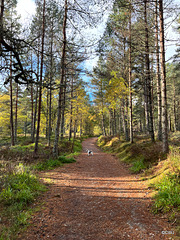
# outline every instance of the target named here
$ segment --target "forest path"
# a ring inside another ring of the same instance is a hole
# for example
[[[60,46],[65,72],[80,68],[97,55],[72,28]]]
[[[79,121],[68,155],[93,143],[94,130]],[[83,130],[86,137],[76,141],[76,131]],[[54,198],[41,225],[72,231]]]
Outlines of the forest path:
[[[171,235],[163,234],[162,231],[170,231],[171,229],[167,222],[163,219],[150,213],[147,208],[151,202],[149,195],[149,191],[145,185],[134,175],[130,174],[126,167],[110,154],[104,153],[95,146],[96,137],[83,141],[83,152],[76,158],[77,162],[72,164],[66,165],[60,168],[40,174],[41,178],[50,179],[52,183],[48,192],[43,195],[44,207],[41,211],[37,212],[32,219],[32,223],[25,234],[18,239],[41,240],[47,239],[58,240],[124,240],[131,239],[135,240],[162,239],[171,239]],[[86,149],[93,150],[94,156],[87,156]]]

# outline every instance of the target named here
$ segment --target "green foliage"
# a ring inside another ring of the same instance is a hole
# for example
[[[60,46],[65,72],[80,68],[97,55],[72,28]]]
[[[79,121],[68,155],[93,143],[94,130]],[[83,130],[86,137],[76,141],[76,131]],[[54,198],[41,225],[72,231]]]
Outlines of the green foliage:
[[[76,152],[81,152],[82,151],[82,147],[81,140],[76,139],[74,143],[74,147],[73,151]]]
[[[110,137],[100,136],[97,141],[97,144],[98,146],[103,148],[104,146],[105,148],[106,143],[108,143],[109,142],[111,138]]]
[[[63,166],[62,162],[57,159],[49,159],[43,162],[41,162],[34,166],[34,168],[40,171],[45,170],[51,170],[57,167]]]
[[[144,163],[144,159],[142,159],[134,161],[133,165],[132,166],[130,169],[133,173],[139,173],[144,169],[146,169],[146,167]]]
[[[33,144],[24,145],[24,144],[13,146],[11,148],[12,151],[15,152],[21,152],[32,151],[30,152],[34,151],[34,149],[35,143],[31,143]],[[41,145],[40,143],[39,145]]]
[[[63,156],[61,156],[57,159],[62,163],[67,163],[65,164],[69,163],[73,163],[77,161],[75,159],[71,157],[72,158],[67,158]]]
[[[57,167],[63,166],[63,164],[68,163],[72,163],[77,161],[75,159],[71,157],[72,158],[68,158],[64,156],[59,156],[58,159],[49,159],[43,162],[39,163],[34,166],[34,169],[36,169],[40,171],[45,170],[51,170]]]
[[[171,144],[174,143],[174,144],[170,146],[170,153],[165,157],[161,152],[162,148],[160,142],[152,143],[147,139],[140,137],[135,138],[135,143],[131,144],[128,142],[122,142],[116,138],[104,137],[102,136],[98,138],[97,144],[106,151],[116,153],[120,160],[126,162],[130,166],[130,170],[134,173],[141,173],[143,169],[142,180],[148,180],[147,184],[154,188],[154,203],[152,209],[154,213],[162,212],[164,213],[169,212],[171,220],[175,218],[179,215],[180,207],[180,152],[179,145],[176,144],[179,142],[179,133],[174,133],[171,137]]]
[[[21,230],[26,227],[28,223],[27,221],[30,217],[32,211],[29,206],[41,192],[46,191],[46,187],[40,183],[36,176],[31,173],[28,168],[20,164],[14,169],[14,173],[6,175],[3,188],[0,194],[0,203],[6,206],[2,212],[1,211],[1,216],[4,220],[4,227],[0,229],[1,230],[0,235],[0,240],[17,239],[16,233],[21,229]],[[8,223],[7,227],[6,225],[7,221]]]
[[[159,183],[154,184],[154,186],[158,192],[155,196],[155,202],[153,207],[153,211],[156,213],[160,211],[165,212],[167,212],[173,209],[174,208],[179,208],[180,211],[180,174],[169,174],[165,176],[164,177]]]
[[[40,183],[36,177],[36,176],[25,170],[25,171],[15,173],[8,176],[7,177],[6,181],[5,186],[0,195],[0,201],[1,201],[6,205],[12,205],[18,203],[20,208],[21,208],[25,205],[32,202],[34,199],[40,192],[45,190],[45,187],[41,184]]]
[[[158,163],[162,166],[154,173],[153,177],[150,181],[149,185],[159,192],[154,196],[155,201],[153,207],[153,211],[156,213],[160,212],[176,211],[180,211],[180,194],[179,196],[180,190],[180,148],[175,146],[170,146],[170,152],[167,157],[167,159],[162,162]]]

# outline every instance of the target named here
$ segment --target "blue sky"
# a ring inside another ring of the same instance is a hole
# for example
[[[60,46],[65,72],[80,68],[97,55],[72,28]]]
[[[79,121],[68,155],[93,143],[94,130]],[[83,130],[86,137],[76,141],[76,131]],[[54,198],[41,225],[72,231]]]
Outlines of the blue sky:
[[[34,0],[18,0],[17,12],[21,15],[23,24],[24,23],[27,24],[31,21],[32,16],[35,12],[35,4]],[[102,37],[104,26],[105,26],[105,22],[107,18],[107,16],[106,14],[106,18],[102,24],[97,26],[97,28],[91,29],[90,28],[86,29],[86,32],[88,32],[88,35],[95,35],[100,38],[101,35]],[[174,55],[176,47],[176,42],[172,41],[174,42],[170,42],[166,43],[166,60],[167,60]],[[172,29],[172,27],[169,27],[165,33],[168,39],[178,39],[179,36]],[[98,57],[87,60],[85,63],[85,67],[89,69],[92,69],[96,64]],[[174,1],[178,4],[180,4],[180,0],[176,0]]]

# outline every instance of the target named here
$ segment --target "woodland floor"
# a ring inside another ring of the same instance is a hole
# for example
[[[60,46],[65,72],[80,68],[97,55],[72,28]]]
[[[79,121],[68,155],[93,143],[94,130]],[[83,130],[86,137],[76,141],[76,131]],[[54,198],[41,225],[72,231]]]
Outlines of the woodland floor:
[[[31,225],[23,235],[20,235],[18,239],[41,240],[47,239],[58,240],[124,240],[131,239],[135,240],[162,239],[172,239],[172,235],[162,233],[162,231],[171,231],[172,227],[165,219],[158,215],[153,215],[148,208],[151,204],[150,191],[144,183],[138,179],[136,175],[130,173],[126,166],[111,155],[103,152],[95,146],[96,137],[83,141],[83,152],[76,158],[77,162],[46,172],[41,172],[39,176],[43,179],[50,179],[49,191],[43,195],[41,201],[44,201],[43,209],[35,214],[31,220]],[[90,149],[94,151],[94,156],[88,156],[85,149]]]

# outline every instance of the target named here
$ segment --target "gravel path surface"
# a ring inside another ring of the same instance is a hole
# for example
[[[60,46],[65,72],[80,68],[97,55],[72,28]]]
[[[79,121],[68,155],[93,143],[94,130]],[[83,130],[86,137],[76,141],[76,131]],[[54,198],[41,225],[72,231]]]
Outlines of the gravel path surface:
[[[19,236],[19,239],[40,240],[48,239],[57,240],[126,240],[130,239],[134,240],[165,239],[172,239],[172,235],[169,234],[172,228],[166,220],[152,214],[148,209],[151,202],[149,195],[149,191],[143,182],[139,181],[137,177],[129,172],[124,164],[119,162],[116,158],[109,154],[103,152],[95,146],[96,137],[84,141],[82,154],[77,157],[77,162],[72,164],[66,165],[60,168],[40,174],[42,178],[51,180],[50,190],[43,195],[44,206],[42,210],[36,213],[32,219],[32,223],[23,236]],[[86,149],[93,150],[94,156],[87,156]]]

